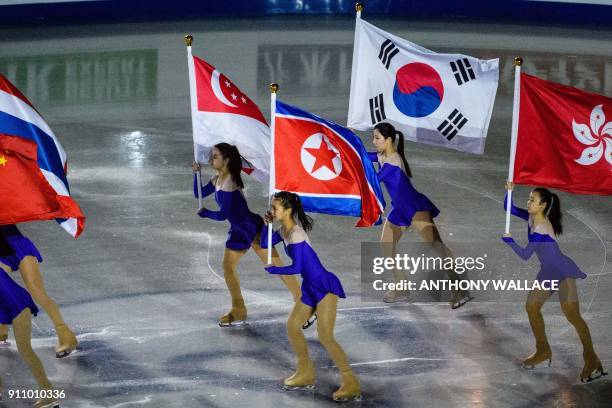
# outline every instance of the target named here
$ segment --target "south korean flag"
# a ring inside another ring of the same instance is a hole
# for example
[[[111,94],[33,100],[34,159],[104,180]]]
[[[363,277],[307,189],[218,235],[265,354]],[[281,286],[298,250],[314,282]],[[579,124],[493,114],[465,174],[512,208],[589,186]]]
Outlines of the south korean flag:
[[[446,147],[460,151],[480,154],[484,153],[485,141],[498,84],[499,70],[499,59],[483,60],[459,54],[442,54],[434,52],[386,32],[357,17],[352,72],[348,118],[348,127],[359,130],[371,130],[378,122],[388,122],[404,133],[407,140]]]

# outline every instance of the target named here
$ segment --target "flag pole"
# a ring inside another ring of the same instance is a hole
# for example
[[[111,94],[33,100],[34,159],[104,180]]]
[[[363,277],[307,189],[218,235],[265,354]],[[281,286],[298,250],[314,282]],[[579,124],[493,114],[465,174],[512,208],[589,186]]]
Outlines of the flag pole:
[[[195,114],[197,107],[197,100],[195,76],[195,71],[192,53],[192,48],[193,36],[187,34],[184,38],[185,44],[187,48],[187,53],[189,77],[190,97],[190,102],[192,126],[192,138],[195,133]],[[196,174],[196,180],[198,199],[198,210],[202,208],[201,176],[201,169]],[[194,145],[194,161],[197,161],[197,150],[195,142]]]
[[[271,96],[270,120],[271,138],[271,150],[269,180],[269,208],[275,191],[275,127],[276,105],[276,94],[279,88],[278,84],[273,83],[269,85]],[[267,263],[272,265],[272,238],[273,220],[269,225],[267,231],[268,248],[267,257]]]
[[[358,24],[361,19],[361,14],[364,9],[364,5],[360,2],[356,2],[355,5],[356,17],[355,26],[354,41],[352,66],[351,75],[351,79],[349,101],[349,116],[353,111],[352,107],[353,105],[353,101],[355,98],[351,97],[354,95],[353,88],[357,86],[355,79],[357,74],[356,72],[357,66],[358,50],[357,48],[359,43],[358,38]],[[347,118],[347,125],[348,127],[348,122],[351,118]]]
[[[515,73],[514,86],[513,107],[510,152],[508,174],[508,183],[513,183],[514,169],[519,119],[520,99],[520,78],[521,66],[524,60],[520,57],[516,57],[514,60]],[[511,236],[510,229],[510,220],[511,212],[512,194],[513,190],[508,187],[507,192],[506,213],[505,236]]]

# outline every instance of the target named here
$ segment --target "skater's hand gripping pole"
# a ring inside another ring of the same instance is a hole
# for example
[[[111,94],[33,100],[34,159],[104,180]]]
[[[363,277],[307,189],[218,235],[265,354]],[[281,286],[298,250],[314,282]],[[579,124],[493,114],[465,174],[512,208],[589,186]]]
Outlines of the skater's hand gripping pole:
[[[519,120],[520,100],[520,73],[523,60],[521,57],[516,57],[514,61],[515,71],[513,106],[513,110],[511,136],[511,141],[508,172],[507,197],[508,202],[506,208],[505,235],[510,236],[510,223],[512,196],[512,189],[511,187],[513,180],[516,149]]]
[[[275,190],[275,127],[276,105],[276,94],[279,88],[278,84],[272,83],[269,87],[271,95],[271,108],[270,112],[271,118],[270,122],[271,136],[271,151],[270,166],[269,199],[269,205],[270,207]],[[269,225],[268,232],[267,265],[272,264],[272,224]]]
[[[196,186],[198,201],[198,209],[199,211],[202,207],[202,202],[203,198],[202,193],[201,172],[201,165],[196,160],[192,165],[192,170],[196,176]]]

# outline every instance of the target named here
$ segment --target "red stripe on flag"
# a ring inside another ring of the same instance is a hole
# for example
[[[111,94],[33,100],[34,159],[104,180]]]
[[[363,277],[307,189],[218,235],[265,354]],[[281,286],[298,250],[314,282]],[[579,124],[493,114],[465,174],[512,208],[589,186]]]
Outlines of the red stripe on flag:
[[[31,107],[36,110],[29,100],[5,77],[0,73],[0,90],[12,95],[20,99]]]

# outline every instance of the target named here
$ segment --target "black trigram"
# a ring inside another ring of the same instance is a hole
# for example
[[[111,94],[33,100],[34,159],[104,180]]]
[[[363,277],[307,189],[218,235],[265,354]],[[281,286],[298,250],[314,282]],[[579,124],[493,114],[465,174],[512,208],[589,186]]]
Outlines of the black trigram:
[[[451,67],[458,85],[464,84],[471,80],[475,80],[475,75],[472,68],[471,64],[467,58],[463,58],[456,61],[450,62]]]
[[[369,99],[369,103],[372,123],[374,125],[386,119],[384,108],[383,95],[382,93],[373,98]]]
[[[469,121],[455,108],[452,113],[439,125],[437,129],[448,141],[452,140],[463,126]]]
[[[378,57],[384,65],[386,69],[388,69],[391,61],[394,56],[400,51],[391,40],[387,39],[382,43]]]

